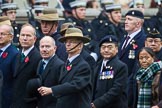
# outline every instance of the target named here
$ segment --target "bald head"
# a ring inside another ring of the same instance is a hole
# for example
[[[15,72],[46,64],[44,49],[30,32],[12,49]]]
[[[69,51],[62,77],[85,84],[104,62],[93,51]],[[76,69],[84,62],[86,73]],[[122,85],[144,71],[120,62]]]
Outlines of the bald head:
[[[56,50],[55,40],[51,37],[49,36],[44,36],[40,41],[40,46],[39,44],[40,52],[40,53],[43,59],[49,59],[50,58],[55,54]]]

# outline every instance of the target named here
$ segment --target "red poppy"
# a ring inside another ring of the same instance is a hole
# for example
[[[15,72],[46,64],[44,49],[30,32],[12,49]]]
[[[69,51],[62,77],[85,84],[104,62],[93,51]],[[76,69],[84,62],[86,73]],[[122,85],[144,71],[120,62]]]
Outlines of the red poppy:
[[[68,65],[66,68],[67,71],[70,71],[72,67],[72,65]]]
[[[5,59],[7,57],[8,53],[6,52],[5,51],[2,55],[2,58]]]
[[[133,49],[137,49],[138,47],[138,45],[137,44],[133,44]]]
[[[28,63],[29,61],[29,57],[27,56],[24,61],[26,62],[24,63]]]

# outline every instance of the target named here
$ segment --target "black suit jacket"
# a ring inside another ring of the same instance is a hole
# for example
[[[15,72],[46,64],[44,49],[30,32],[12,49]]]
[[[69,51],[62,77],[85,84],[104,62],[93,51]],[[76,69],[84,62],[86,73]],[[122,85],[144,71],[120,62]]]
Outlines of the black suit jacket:
[[[64,66],[64,62],[60,59],[59,59],[57,55],[56,55],[52,57],[48,63],[44,71],[41,76],[42,80],[42,86],[50,87],[54,86],[58,84],[59,77],[61,68],[65,67]],[[56,104],[56,98],[51,94],[49,95],[38,98],[38,108],[55,108]],[[37,73],[39,73],[39,69],[40,69],[38,65],[38,68]]]
[[[98,63],[95,69],[95,74],[94,93],[94,100],[93,102],[96,107],[97,108],[126,108],[128,107],[127,98],[127,88],[128,70],[126,64],[125,64],[118,59],[119,58],[115,56],[115,57],[108,61],[109,62],[105,65],[109,67],[110,66],[114,72],[114,74],[113,72],[114,77],[109,79],[99,79],[100,70],[102,65],[102,60]]]
[[[56,106],[56,108],[90,108],[91,96],[92,91],[91,80],[91,71],[90,67],[86,61],[80,56],[79,56],[73,60],[71,64],[71,70],[70,68],[68,72],[65,67],[64,70],[61,71],[61,73],[59,81],[60,84],[52,87],[53,95],[57,97],[58,98]]]
[[[27,108],[29,107],[27,103],[24,101],[25,95],[26,83],[27,85],[28,80],[34,78],[36,76],[36,72],[37,66],[39,62],[39,61],[41,58],[39,51],[34,47],[29,53],[27,56],[29,59],[28,63],[27,61],[26,63],[25,60],[22,62],[20,61],[21,57],[19,54],[17,58],[16,71],[14,74],[14,92],[12,102],[12,108]],[[30,108],[32,108],[31,105]]]

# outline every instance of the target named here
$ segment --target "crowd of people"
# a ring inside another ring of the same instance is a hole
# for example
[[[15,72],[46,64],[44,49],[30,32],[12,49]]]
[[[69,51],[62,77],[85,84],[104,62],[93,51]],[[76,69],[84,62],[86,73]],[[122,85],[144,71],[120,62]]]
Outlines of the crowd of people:
[[[87,1],[83,0],[63,0],[62,5],[66,4],[63,13],[63,17],[60,17],[56,9],[48,7],[48,0],[36,0],[31,2],[31,10],[27,11],[28,23],[22,24],[16,24],[16,18],[17,4],[12,1],[5,1],[0,8],[2,11],[2,16],[0,16],[0,108],[162,108],[162,76],[161,72],[162,66],[162,29],[161,25],[162,11],[162,6],[159,5],[159,10],[156,16],[153,16],[148,19],[145,19],[144,12],[144,2],[140,0],[135,1],[136,8],[130,8],[124,17],[124,23],[121,23],[122,17],[122,6],[119,4],[115,4],[113,0],[101,0],[102,11],[99,15],[91,21],[86,20],[86,13]]]

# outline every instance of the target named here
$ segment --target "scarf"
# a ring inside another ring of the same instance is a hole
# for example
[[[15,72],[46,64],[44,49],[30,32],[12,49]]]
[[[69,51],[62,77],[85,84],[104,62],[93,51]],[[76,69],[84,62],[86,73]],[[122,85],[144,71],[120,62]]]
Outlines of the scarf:
[[[139,94],[138,97],[137,108],[151,108],[152,102],[151,104],[152,100],[152,94],[151,92],[152,82],[155,74],[161,69],[159,64],[156,62],[152,63],[149,67],[145,68],[147,69],[141,68],[137,71],[136,79],[139,83],[140,82]]]

